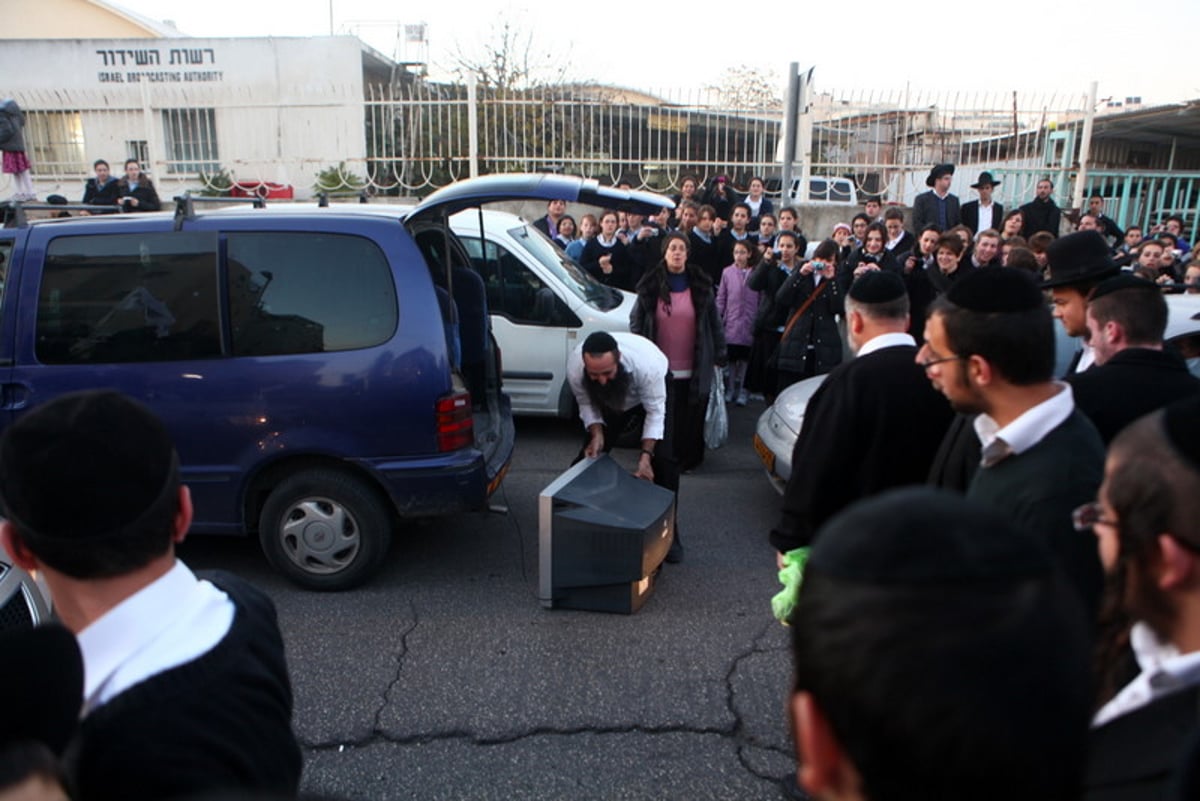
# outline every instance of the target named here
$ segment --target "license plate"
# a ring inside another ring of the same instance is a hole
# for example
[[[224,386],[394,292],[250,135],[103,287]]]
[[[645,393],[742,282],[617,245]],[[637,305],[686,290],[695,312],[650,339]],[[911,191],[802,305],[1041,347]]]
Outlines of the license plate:
[[[775,473],[775,456],[765,444],[759,435],[755,434],[753,438],[753,443],[755,450],[771,475]]]

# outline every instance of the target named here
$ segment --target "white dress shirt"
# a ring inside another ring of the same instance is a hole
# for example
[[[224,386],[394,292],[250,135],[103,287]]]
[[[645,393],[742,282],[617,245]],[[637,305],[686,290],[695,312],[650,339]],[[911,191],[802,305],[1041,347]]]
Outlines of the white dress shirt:
[[[631,380],[620,412],[642,404],[646,413],[641,439],[659,440],[663,438],[666,408],[666,388],[665,379],[668,372],[668,358],[652,341],[635,334],[618,332],[612,334],[618,345],[620,362],[631,375]],[[597,423],[603,423],[603,415],[593,404],[584,383],[586,379],[583,361],[583,342],[574,351],[567,365],[567,378],[580,410],[580,417],[586,429]]]
[[[1018,455],[1030,449],[1068,418],[1074,409],[1073,393],[1070,386],[1062,382],[1055,382],[1060,389],[1055,395],[1027,410],[1004,427],[1000,427],[993,418],[986,414],[980,414],[975,418],[974,426],[984,452],[988,451],[993,442],[998,439],[1007,445],[1009,454]]]
[[[1092,725],[1095,729],[1116,718],[1144,707],[1163,697],[1188,688],[1200,683],[1200,652],[1181,654],[1176,646],[1161,641],[1148,626],[1140,622],[1131,627],[1130,643],[1141,672],[1095,714]]]
[[[916,345],[914,338],[909,334],[901,332],[880,334],[869,340],[858,349],[856,356],[861,357],[884,348],[907,345],[912,346]]]
[[[118,604],[77,635],[84,662],[84,711],[85,715],[131,687],[157,674],[198,658],[212,649],[230,631],[236,606],[225,593],[207,581],[200,580],[178,559],[167,573]]]

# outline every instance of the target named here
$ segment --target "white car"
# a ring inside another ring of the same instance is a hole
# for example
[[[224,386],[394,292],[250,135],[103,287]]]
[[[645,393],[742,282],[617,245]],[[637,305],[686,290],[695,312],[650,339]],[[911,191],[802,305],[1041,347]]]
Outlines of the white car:
[[[810,399],[825,379],[826,375],[819,375],[798,382],[784,389],[777,397],[773,405],[767,408],[759,417],[753,441],[755,449],[763,463],[774,487],[782,494],[792,471],[791,460],[795,443],[804,420],[805,412]]]
[[[763,412],[757,423],[753,442],[755,449],[763,463],[775,488],[782,494],[793,469],[791,462],[794,446],[803,422],[808,403],[826,376],[816,376],[791,385],[779,394],[774,404]],[[1200,338],[1200,294],[1192,295],[1167,295],[1168,320],[1164,341],[1175,341],[1185,355],[1191,354],[1178,339],[1190,337]],[[1065,369],[1066,359],[1060,348],[1057,369],[1059,375]],[[1200,341],[1193,345],[1196,355],[1200,355]],[[1063,328],[1055,323],[1056,337]],[[1065,357],[1070,358],[1070,352],[1066,350]]]
[[[510,397],[514,414],[569,417],[575,413],[574,399],[566,380],[566,360],[578,344],[593,331],[627,332],[635,295],[600,284],[535,228],[516,215],[502,211],[469,209],[451,216],[451,227],[470,253],[473,268],[484,278],[494,336],[501,350],[503,390]],[[481,223],[486,249],[481,246]]]

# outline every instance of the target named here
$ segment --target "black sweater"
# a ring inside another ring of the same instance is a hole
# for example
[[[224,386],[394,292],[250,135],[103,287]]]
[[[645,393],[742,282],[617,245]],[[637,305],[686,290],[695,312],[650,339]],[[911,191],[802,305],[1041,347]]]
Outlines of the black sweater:
[[[291,728],[292,696],[282,640],[271,599],[233,575],[217,573],[207,577],[233,600],[237,609],[230,631],[214,648],[197,659],[158,674],[126,690],[84,718],[65,759],[77,789],[76,801],[167,799],[215,790],[238,789],[294,796],[301,774],[301,753]]]

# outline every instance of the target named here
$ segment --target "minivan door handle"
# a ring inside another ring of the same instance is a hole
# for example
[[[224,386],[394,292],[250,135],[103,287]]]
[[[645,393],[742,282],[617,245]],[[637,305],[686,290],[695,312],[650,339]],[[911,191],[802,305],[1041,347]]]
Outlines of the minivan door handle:
[[[27,384],[18,382],[6,382],[0,385],[0,409],[7,411],[18,411],[25,408],[31,393]]]

